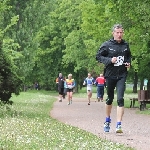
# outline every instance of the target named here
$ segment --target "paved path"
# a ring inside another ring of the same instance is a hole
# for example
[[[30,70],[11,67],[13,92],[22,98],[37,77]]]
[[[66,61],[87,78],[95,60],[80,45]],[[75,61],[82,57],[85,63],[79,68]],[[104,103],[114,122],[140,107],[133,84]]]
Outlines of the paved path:
[[[105,120],[105,108],[104,110],[105,103],[103,102],[97,102],[91,101],[91,105],[87,105],[87,100],[83,98],[74,98],[73,100],[73,104],[71,105],[67,105],[67,100],[63,100],[63,102],[60,102],[56,101],[53,108],[51,112],[51,116],[59,121],[82,129],[92,133],[102,138],[110,140],[115,142],[124,144],[127,146],[133,147],[137,149],[138,150],[150,150],[150,116],[137,114],[135,108],[129,109],[125,109],[125,112],[122,123],[123,134],[116,134],[115,132],[116,120],[116,107],[112,107],[112,113],[111,117],[112,121],[111,125],[111,129],[109,133],[104,133],[103,130],[103,124]]]

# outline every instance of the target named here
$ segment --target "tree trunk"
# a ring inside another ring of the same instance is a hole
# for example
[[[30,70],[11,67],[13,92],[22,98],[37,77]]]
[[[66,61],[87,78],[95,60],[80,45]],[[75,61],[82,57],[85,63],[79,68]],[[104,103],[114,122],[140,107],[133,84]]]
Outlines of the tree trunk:
[[[75,92],[78,93],[78,82],[76,82]]]
[[[134,75],[134,82],[133,89],[133,93],[137,93],[137,87],[138,79],[137,72],[135,72]]]
[[[140,90],[143,90],[144,83],[144,79],[141,79],[140,82]]]
[[[150,90],[150,80],[149,78],[147,85],[147,90]]]
[[[23,91],[26,92],[27,91],[27,87],[24,83],[23,87]]]

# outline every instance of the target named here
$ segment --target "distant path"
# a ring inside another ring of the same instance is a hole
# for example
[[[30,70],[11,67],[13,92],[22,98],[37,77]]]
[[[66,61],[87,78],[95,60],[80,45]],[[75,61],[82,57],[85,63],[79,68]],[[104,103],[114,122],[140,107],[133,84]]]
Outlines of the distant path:
[[[90,106],[86,104],[88,103],[87,102],[86,98],[73,98],[73,104],[71,105],[67,105],[67,100],[63,100],[63,102],[60,102],[56,101],[52,110],[50,114],[54,118],[66,124],[68,124],[82,129],[92,133],[102,138],[126,145],[127,146],[133,147],[137,149],[138,150],[150,150],[150,116],[145,115],[135,114],[135,109],[125,109],[125,113],[123,119],[122,126],[124,134],[120,135],[116,135],[115,131],[116,123],[116,107],[113,107],[111,117],[112,121],[111,125],[111,129],[109,133],[104,133],[103,130],[103,126],[105,119],[105,110],[104,108],[105,102],[96,102],[92,101]]]

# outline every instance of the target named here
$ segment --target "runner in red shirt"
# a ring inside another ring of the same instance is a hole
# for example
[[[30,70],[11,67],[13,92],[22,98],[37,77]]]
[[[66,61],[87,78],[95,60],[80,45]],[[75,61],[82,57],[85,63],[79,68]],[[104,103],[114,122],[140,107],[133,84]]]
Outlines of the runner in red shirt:
[[[97,92],[97,98],[99,102],[101,100],[103,102],[104,89],[105,83],[105,77],[104,79],[103,74],[100,74],[100,76],[96,78]]]

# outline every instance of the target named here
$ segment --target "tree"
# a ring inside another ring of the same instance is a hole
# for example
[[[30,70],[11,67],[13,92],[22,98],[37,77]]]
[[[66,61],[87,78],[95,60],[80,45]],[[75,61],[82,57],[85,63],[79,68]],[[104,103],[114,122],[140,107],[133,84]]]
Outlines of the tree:
[[[18,75],[15,70],[16,67],[14,63],[14,58],[17,58],[18,55],[15,57],[8,55],[14,52],[14,50],[18,45],[12,40],[5,37],[5,33],[18,21],[17,16],[13,16],[15,17],[12,17],[8,25],[4,28],[3,24],[0,25],[0,62],[0,101],[5,102],[3,103],[8,103],[10,98],[12,94],[12,93],[19,94],[21,83],[22,85],[22,81],[21,79]],[[9,6],[7,6],[7,1],[5,1],[0,3],[0,14],[2,14],[8,11],[9,10]],[[2,17],[0,17],[0,22],[3,22],[4,18]],[[11,47],[12,49],[9,48]]]
[[[17,73],[12,70],[13,66],[10,61],[9,58],[8,56],[7,58],[7,54],[6,56],[2,49],[2,44],[0,47],[0,67],[1,65],[0,70],[0,100],[5,103],[8,103],[10,98],[11,98],[12,93],[14,93],[18,95],[20,91],[20,89],[22,82],[21,78],[16,74]]]

